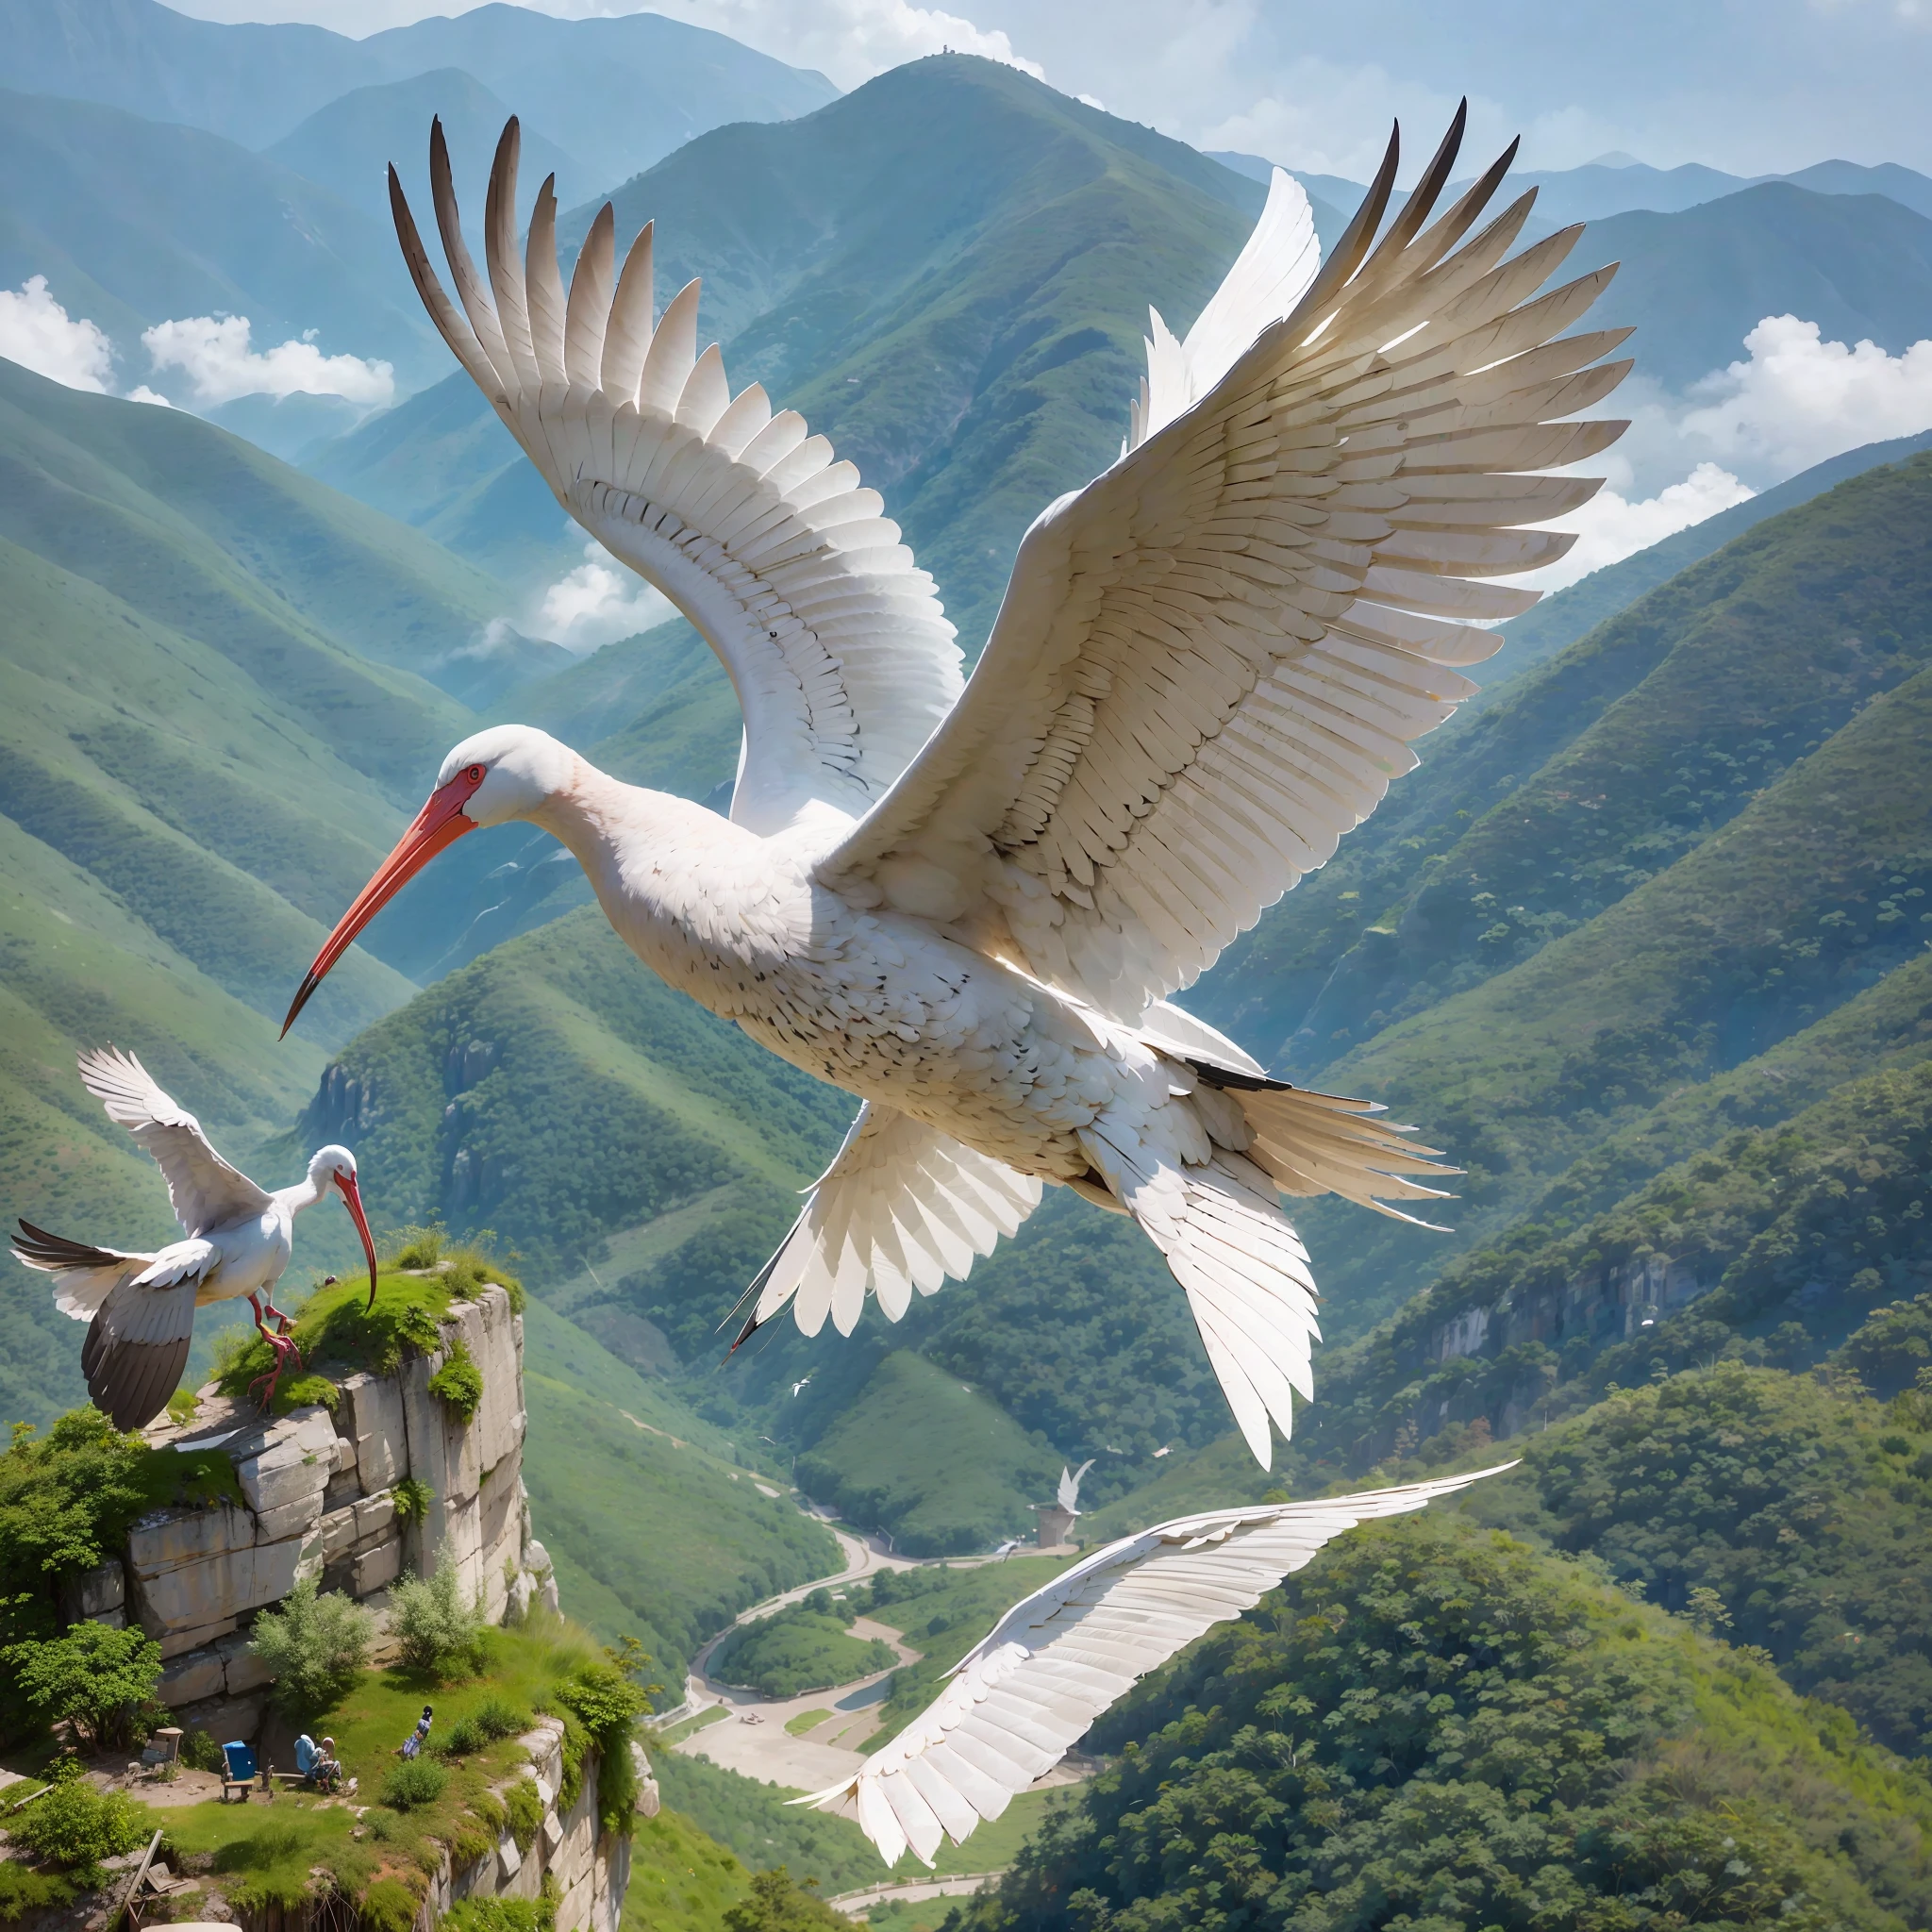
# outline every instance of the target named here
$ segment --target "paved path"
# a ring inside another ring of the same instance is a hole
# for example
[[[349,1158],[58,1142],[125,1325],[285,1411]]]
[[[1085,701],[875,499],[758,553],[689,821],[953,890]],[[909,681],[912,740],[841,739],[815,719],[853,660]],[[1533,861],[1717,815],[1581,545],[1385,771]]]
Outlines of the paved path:
[[[1003,1870],[984,1873],[924,1879],[887,1882],[835,1896],[824,1902],[849,1917],[863,1919],[869,1907],[885,1903],[917,1903],[935,1898],[969,1895],[1005,1876]]]

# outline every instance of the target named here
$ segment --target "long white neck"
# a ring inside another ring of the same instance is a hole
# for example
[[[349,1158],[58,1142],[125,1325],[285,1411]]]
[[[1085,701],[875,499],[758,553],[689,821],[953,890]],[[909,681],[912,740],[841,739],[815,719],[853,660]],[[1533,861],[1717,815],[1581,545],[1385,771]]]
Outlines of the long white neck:
[[[571,782],[544,798],[526,817],[559,839],[578,860],[613,926],[635,950],[674,984],[685,980],[691,958],[731,946],[734,934],[741,930],[743,903],[769,877],[774,856],[768,841],[687,799],[622,782],[578,758]]]
[[[326,1198],[331,1189],[331,1177],[312,1170],[302,1181],[275,1191],[274,1198],[291,1215],[321,1203]]]

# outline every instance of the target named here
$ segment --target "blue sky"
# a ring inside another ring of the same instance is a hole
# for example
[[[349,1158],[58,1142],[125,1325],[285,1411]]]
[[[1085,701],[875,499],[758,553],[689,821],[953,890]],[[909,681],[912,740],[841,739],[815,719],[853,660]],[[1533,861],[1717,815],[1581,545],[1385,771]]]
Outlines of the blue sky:
[[[1472,97],[1474,141],[1490,147],[1523,132],[1526,166],[1565,168],[1619,149],[1663,167],[1694,160],[1745,174],[1789,171],[1833,156],[1868,163],[1893,159],[1932,173],[1932,0],[1362,0],[1311,7],[1295,0],[954,0],[948,8],[898,0],[657,0],[655,10],[719,28],[781,58],[824,70],[843,87],[943,44],[1020,59],[1060,88],[1207,147],[1241,147],[1295,166],[1358,176],[1373,163],[1391,115],[1400,113],[1417,149],[1427,144],[1460,93]],[[305,19],[357,34],[457,8],[448,0],[174,0],[182,10],[227,20]],[[633,12],[629,0],[541,0],[554,13]]]

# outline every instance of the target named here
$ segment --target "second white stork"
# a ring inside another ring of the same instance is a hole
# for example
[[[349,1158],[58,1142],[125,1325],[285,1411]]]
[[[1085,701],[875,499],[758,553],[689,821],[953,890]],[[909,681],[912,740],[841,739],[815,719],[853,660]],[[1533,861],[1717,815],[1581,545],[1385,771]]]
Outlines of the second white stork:
[[[1010,1608],[953,1670],[934,1702],[841,1784],[793,1801],[855,1820],[890,1866],[909,1848],[929,1866],[944,1836],[958,1843],[1049,1771],[1133,1684],[1217,1624],[1249,1611],[1286,1576],[1307,1565],[1327,1542],[1362,1522],[1407,1514],[1516,1465],[1512,1461],[1491,1469],[1352,1495],[1222,1509],[1173,1521],[1116,1541],[1091,1553]]]
[[[487,281],[466,250],[441,127],[432,132],[431,184],[456,302],[436,277],[392,170],[391,202],[406,255],[429,314],[572,516],[673,600],[715,647],[741,698],[745,731],[730,816],[614,779],[540,730],[491,728],[451,751],[418,818],[327,940],[290,1008],[291,1019],[374,913],[431,857],[472,829],[524,819],[553,832],[580,861],[615,931],[659,974],[794,1064],[863,1101],[844,1145],[761,1276],[747,1333],[791,1302],[801,1329],[851,1331],[870,1293],[892,1320],[1015,1230],[1051,1184],[1136,1219],[1177,1276],[1237,1421],[1264,1466],[1309,1381],[1316,1303],[1307,1256],[1278,1198],[1330,1192],[1398,1216],[1449,1172],[1367,1103],[1294,1089],[1171,999],[1366,815],[1473,685],[1457,671],[1497,648],[1488,623],[1525,609],[1536,594],[1491,581],[1560,558],[1574,539],[1533,526],[1588,501],[1599,480],[1550,474],[1612,442],[1623,424],[1577,420],[1630,366],[1602,360],[1627,330],[1562,336],[1608,280],[1603,269],[1540,294],[1581,232],[1569,227],[1510,257],[1535,192],[1483,223],[1514,147],[1438,214],[1461,136],[1462,115],[1385,232],[1397,143],[1332,258],[1321,265],[1307,197],[1280,172],[1250,242],[1183,341],[1154,318],[1147,374],[1120,460],[1035,522],[970,683],[934,589],[852,467],[755,385],[732,396],[716,345],[696,353],[697,282],[654,315],[649,226],[615,275],[613,210],[593,220],[564,294],[548,183],[517,249],[515,122],[500,143],[485,210]]]
[[[304,1181],[273,1192],[263,1190],[215,1151],[196,1118],[161,1089],[136,1057],[108,1046],[79,1055],[80,1078],[116,1124],[127,1129],[160,1168],[185,1238],[154,1252],[125,1251],[71,1241],[23,1220],[11,1251],[22,1263],[55,1276],[55,1304],[63,1314],[91,1323],[81,1360],[92,1402],[123,1431],[142,1427],[160,1413],[175,1391],[189,1355],[196,1308],[245,1296],[275,1362],[263,1383],[262,1407],[270,1407],[281,1374],[301,1364],[285,1314],[274,1306],[273,1293],[291,1256],[293,1216],[339,1192],[356,1225],[368,1261],[372,1307],[378,1280],[375,1252],[359,1193],[356,1158],[346,1146],[325,1145],[311,1157]]]

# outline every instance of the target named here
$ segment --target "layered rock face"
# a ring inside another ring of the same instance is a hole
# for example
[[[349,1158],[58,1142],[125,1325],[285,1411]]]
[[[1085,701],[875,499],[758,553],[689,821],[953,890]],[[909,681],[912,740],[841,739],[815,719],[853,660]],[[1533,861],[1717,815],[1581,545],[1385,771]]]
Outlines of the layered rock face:
[[[523,1614],[536,1599],[557,1606],[547,1556],[532,1536],[521,1472],[523,1324],[500,1286],[450,1308],[438,1351],[408,1360],[391,1375],[354,1374],[342,1381],[335,1412],[316,1405],[270,1421],[208,1391],[187,1429],[150,1428],[152,1445],[221,1450],[233,1461],[246,1506],[157,1511],[134,1525],[123,1558],[77,1581],[74,1612],[117,1624],[136,1621],[159,1641],[165,1667],[158,1694],[185,1726],[204,1728],[219,1740],[255,1738],[262,1721],[267,1675],[248,1651],[247,1624],[308,1577],[383,1609],[390,1585],[407,1569],[427,1574],[448,1550],[465,1591],[493,1621]],[[429,1391],[429,1384],[459,1340],[482,1376],[482,1398],[467,1422]]]
[[[527,1850],[520,1851],[513,1837],[506,1834],[493,1853],[458,1871],[446,1864],[433,1881],[417,1924],[425,1932],[458,1898],[538,1898],[546,1875],[555,1880],[558,1932],[618,1932],[629,1878],[631,1849],[628,1836],[600,1833],[597,1804],[598,1757],[592,1753],[586,1760],[581,1789],[569,1809],[560,1809],[562,1721],[547,1717],[518,1740],[528,1755],[529,1772],[544,1806],[543,1824]],[[640,1792],[635,1807],[640,1815],[654,1816],[658,1808],[658,1790],[641,1745],[629,1745],[638,1765]]]

